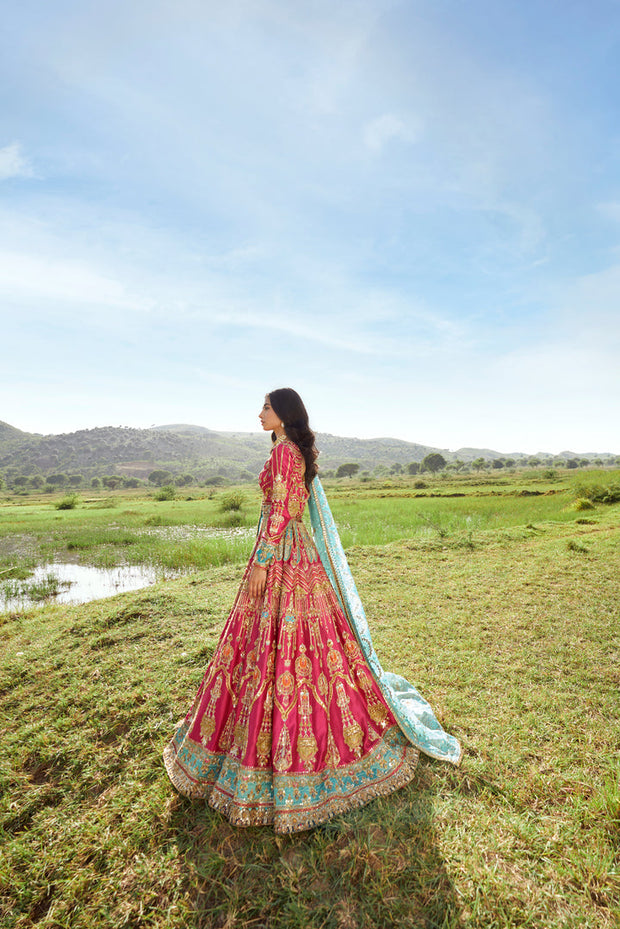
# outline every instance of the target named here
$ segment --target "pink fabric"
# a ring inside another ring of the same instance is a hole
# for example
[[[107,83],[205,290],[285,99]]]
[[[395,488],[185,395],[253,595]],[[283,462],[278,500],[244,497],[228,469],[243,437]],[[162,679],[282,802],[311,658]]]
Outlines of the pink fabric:
[[[264,503],[257,541],[231,612],[192,707],[164,755],[171,780],[189,796],[205,796],[239,825],[274,821],[281,832],[305,828],[375,796],[394,789],[412,778],[418,753],[402,735],[369,670],[322,565],[315,546],[301,519],[308,495],[304,483],[304,459],[295,445],[287,441],[277,442],[260,476]],[[269,565],[264,595],[256,600],[248,595],[248,578],[257,556]]]

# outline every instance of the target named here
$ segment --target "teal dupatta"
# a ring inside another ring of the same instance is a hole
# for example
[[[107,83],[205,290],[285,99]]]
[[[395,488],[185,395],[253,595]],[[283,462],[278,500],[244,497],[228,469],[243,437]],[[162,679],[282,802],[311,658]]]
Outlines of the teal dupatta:
[[[346,615],[371,672],[399,726],[412,744],[431,757],[456,764],[460,763],[462,751],[457,739],[445,732],[436,718],[430,705],[408,681],[396,674],[384,671],[374,649],[364,609],[353,578],[328,504],[319,478],[315,477],[311,484],[308,505],[315,543],[325,570]]]

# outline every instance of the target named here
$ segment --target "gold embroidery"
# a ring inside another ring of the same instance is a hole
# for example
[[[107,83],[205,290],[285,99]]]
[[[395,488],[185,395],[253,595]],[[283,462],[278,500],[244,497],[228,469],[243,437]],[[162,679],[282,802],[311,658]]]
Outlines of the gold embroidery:
[[[300,645],[300,653],[295,662],[295,671],[297,678],[301,681],[310,679],[312,670],[312,665],[305,653],[305,645]]]
[[[272,500],[275,502],[285,502],[287,495],[287,486],[285,478],[281,474],[277,474],[273,479],[272,496]]]
[[[342,681],[338,680],[336,684],[337,698],[337,702],[340,708],[343,722],[343,738],[352,753],[359,757],[361,754],[361,748],[363,740],[363,733],[361,728],[358,723],[354,719],[350,709],[350,701],[346,694]]]
[[[374,722],[385,726],[388,714],[387,708],[377,697],[374,691],[372,678],[366,667],[360,667],[357,671],[357,677],[361,687],[365,692],[369,715]]]
[[[290,738],[286,722],[282,727],[275,755],[273,761],[273,765],[277,772],[287,771],[292,765],[292,754]]]
[[[335,674],[342,669],[342,656],[333,646],[331,638],[327,643],[329,647],[329,650],[327,656],[327,662],[329,670],[332,674]]]
[[[363,657],[360,648],[355,640],[347,637],[344,642],[344,651],[350,661],[355,662],[363,660]]]
[[[372,750],[359,760],[330,769],[331,790],[328,797],[324,796],[325,772],[295,773],[274,775],[273,771],[246,767],[234,758],[219,756],[196,744],[196,760],[199,764],[213,767],[208,777],[197,780],[191,767],[187,770],[183,749],[184,726],[163,751],[166,768],[175,787],[187,797],[207,799],[211,807],[222,812],[234,826],[242,826],[273,824],[276,833],[291,833],[311,828],[336,816],[363,805],[376,797],[385,796],[414,779],[419,751],[409,744],[396,725],[390,728]],[[273,784],[274,799],[269,792],[263,801],[247,800],[227,791],[222,791],[216,781],[221,778],[223,772],[231,782],[252,786],[252,797],[261,798],[266,787]],[[360,787],[354,793],[350,792],[351,777],[359,781]],[[299,808],[300,796],[312,798]]]
[[[257,758],[259,765],[263,767],[267,766],[270,760],[271,748],[272,718],[273,694],[273,685],[271,682],[267,689],[264,707],[263,721],[257,739]]]
[[[204,742],[208,741],[213,734],[216,727],[215,716],[216,704],[221,694],[222,686],[222,677],[218,675],[212,690],[208,703],[201,721],[200,728],[201,737]]]
[[[218,747],[220,751],[226,752],[230,750],[232,744],[234,731],[234,716],[231,712],[218,743]]]
[[[336,768],[340,763],[341,757],[335,741],[331,727],[328,722],[327,751],[325,760],[328,767]]]
[[[278,677],[276,685],[279,694],[288,697],[294,692],[295,682],[293,675],[290,671],[285,671]]]
[[[301,689],[300,696],[299,712],[300,720],[300,733],[297,740],[297,752],[305,767],[311,767],[318,749],[317,743],[311,725],[311,717],[310,700],[308,691],[305,687]]]

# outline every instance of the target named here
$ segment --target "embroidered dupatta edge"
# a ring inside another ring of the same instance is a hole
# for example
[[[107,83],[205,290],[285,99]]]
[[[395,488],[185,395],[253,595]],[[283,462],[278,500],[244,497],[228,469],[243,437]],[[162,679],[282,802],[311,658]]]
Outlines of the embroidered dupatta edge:
[[[457,739],[446,732],[436,718],[430,705],[411,683],[399,675],[384,671],[374,649],[364,609],[348,564],[330,508],[318,476],[312,480],[308,507],[316,546],[324,568],[353,631],[371,672],[400,728],[412,744],[431,757],[458,765],[462,756],[462,749]]]

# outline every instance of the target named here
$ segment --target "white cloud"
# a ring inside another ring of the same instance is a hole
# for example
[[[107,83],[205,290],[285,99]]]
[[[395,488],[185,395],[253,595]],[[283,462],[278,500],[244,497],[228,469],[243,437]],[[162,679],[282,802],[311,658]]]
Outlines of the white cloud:
[[[398,117],[391,113],[386,113],[368,122],[364,127],[363,132],[364,143],[372,152],[380,153],[389,142],[399,138],[407,142],[413,142],[419,134],[420,126],[412,127],[407,125]]]
[[[77,261],[63,260],[49,256],[41,257],[5,250],[0,252],[0,289],[5,303],[11,301],[22,302],[35,300],[39,306],[59,302],[63,304],[77,304],[79,308],[96,305],[125,310],[148,310],[151,304],[130,294],[124,284],[104,275],[97,270]]]
[[[620,222],[620,201],[609,201],[607,202],[599,203],[597,206],[598,211],[604,216],[616,222]]]
[[[5,180],[14,177],[29,177],[33,176],[33,170],[27,158],[22,154],[21,145],[15,142],[0,149],[0,180]]]

